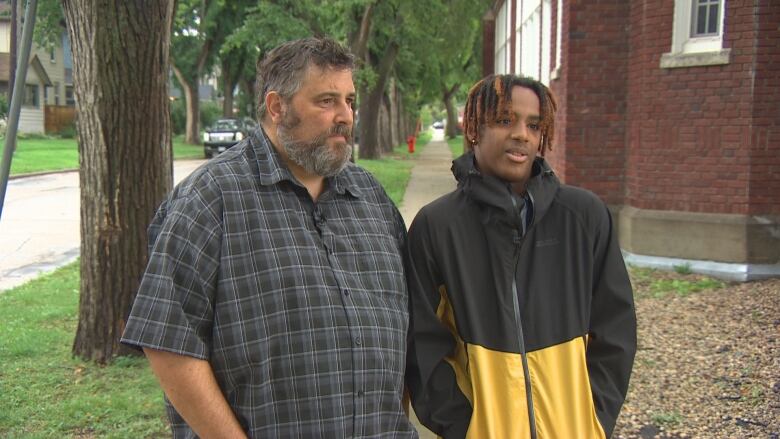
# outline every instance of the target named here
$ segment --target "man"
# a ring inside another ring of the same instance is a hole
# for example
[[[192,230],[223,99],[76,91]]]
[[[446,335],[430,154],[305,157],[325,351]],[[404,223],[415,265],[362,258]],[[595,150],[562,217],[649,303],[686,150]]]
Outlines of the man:
[[[407,380],[416,413],[424,425],[445,438],[604,438],[611,434],[626,393],[636,347],[636,325],[632,291],[607,207],[593,193],[561,184],[541,155],[550,148],[554,132],[555,102],[548,88],[536,80],[509,75],[487,76],[470,90],[464,114],[464,139],[470,151],[454,161],[453,170],[459,188],[424,207],[414,220],[408,236],[411,325]]]
[[[401,406],[408,320],[408,305],[401,253],[406,231],[399,213],[374,177],[349,162],[355,92],[352,79],[353,57],[333,40],[309,38],[283,44],[258,63],[259,115],[261,130],[206,164],[177,186],[159,210],[150,229],[151,256],[124,333],[123,342],[142,347],[169,401],[168,410],[175,437],[337,438],[356,437],[417,437]]]

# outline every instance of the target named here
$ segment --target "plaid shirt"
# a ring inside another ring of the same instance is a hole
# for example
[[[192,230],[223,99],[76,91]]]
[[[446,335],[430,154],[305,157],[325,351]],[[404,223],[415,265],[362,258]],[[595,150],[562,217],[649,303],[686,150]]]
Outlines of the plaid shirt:
[[[279,438],[418,437],[401,407],[408,319],[407,296],[401,252],[407,234],[399,212],[373,177],[353,164],[327,182],[327,189],[315,203],[282,162],[261,129],[252,136],[197,170],[177,187],[159,209],[149,229],[150,259],[123,335],[122,342],[209,360],[225,397],[250,437]],[[196,436],[168,403],[174,438]]]

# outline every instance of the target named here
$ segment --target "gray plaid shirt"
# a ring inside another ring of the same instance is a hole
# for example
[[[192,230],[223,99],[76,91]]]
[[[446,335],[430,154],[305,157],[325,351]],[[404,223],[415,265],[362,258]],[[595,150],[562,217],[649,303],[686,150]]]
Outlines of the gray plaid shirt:
[[[327,182],[328,188],[315,203],[287,169],[261,130],[196,171],[177,186],[159,209],[149,229],[150,258],[121,341],[137,346],[148,347],[209,360],[225,397],[250,437],[279,438],[418,437],[401,407],[408,318],[407,297],[401,253],[406,231],[399,213],[373,176],[353,164]],[[168,403],[174,437],[195,437],[193,433]]]

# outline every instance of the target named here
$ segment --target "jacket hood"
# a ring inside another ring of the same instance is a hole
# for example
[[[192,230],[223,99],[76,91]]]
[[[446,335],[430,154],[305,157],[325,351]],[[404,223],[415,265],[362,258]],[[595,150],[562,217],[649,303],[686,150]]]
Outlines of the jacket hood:
[[[519,211],[515,206],[512,200],[512,190],[510,184],[498,178],[481,174],[476,165],[473,151],[462,155],[454,161],[451,170],[458,183],[458,189],[463,191],[477,203],[488,208],[488,217],[497,214],[509,217],[512,223],[519,222]],[[532,174],[527,185],[527,190],[532,199],[534,216],[532,220],[533,226],[543,218],[554,198],[560,186],[560,182],[547,162],[541,157],[536,157],[532,167]]]

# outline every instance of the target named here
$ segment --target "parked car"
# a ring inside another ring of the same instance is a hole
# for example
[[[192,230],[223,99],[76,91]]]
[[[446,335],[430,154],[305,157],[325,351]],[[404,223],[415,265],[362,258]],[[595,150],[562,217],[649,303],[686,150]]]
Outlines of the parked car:
[[[203,135],[205,157],[210,158],[228,149],[249,135],[255,127],[254,123],[250,120],[228,119],[218,119]]]
[[[433,121],[432,127],[435,129],[443,129],[444,127],[444,123],[441,121],[435,121],[434,123]]]

